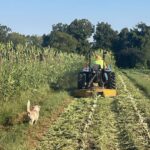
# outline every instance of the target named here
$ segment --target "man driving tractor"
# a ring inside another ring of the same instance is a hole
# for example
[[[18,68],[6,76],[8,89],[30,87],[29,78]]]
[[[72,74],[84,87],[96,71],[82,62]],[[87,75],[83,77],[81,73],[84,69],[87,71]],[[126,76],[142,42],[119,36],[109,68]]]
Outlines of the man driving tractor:
[[[102,69],[106,68],[106,64],[102,58],[101,56],[96,54],[95,56],[95,60],[93,64],[100,65],[101,70]]]

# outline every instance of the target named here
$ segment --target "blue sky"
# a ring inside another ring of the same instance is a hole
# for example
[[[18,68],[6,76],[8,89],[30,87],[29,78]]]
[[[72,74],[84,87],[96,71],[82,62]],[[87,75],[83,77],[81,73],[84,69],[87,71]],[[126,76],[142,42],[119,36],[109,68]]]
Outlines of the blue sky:
[[[24,34],[38,34],[36,35],[48,34],[51,30],[51,26],[60,22],[70,24],[75,18],[80,19],[85,18],[92,22],[95,26],[99,22],[107,22],[112,25],[112,29],[119,30],[124,27],[133,28],[136,24],[140,22],[144,22],[148,25],[150,25],[150,0],[0,0],[0,24],[6,25],[12,29],[12,31],[17,32]]]

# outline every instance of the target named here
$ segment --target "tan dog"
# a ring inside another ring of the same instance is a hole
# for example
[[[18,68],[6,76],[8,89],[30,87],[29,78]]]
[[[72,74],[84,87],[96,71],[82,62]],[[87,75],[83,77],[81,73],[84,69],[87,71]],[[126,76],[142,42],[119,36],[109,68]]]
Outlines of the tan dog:
[[[27,104],[27,112],[30,119],[30,122],[28,122],[32,125],[37,122],[37,121],[39,117],[40,106],[38,105],[33,106],[31,110],[30,105],[30,101],[28,101]]]

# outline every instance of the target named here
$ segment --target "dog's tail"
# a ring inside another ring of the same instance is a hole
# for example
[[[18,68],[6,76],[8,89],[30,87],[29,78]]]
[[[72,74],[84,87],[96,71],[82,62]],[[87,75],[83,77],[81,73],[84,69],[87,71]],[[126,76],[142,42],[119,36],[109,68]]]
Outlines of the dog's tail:
[[[30,101],[28,99],[27,106],[27,112],[30,113]]]

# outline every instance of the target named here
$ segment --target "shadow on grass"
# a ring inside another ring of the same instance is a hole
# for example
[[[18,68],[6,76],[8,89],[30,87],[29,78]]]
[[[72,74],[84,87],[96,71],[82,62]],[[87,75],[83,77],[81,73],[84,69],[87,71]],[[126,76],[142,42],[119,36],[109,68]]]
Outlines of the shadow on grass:
[[[118,101],[116,98],[111,104],[111,110],[115,113],[115,117],[117,121],[117,126],[119,133],[118,131],[118,135],[119,147],[123,150],[138,150],[138,149],[135,145],[133,140],[132,139],[129,135],[128,131],[126,129],[125,122],[126,122],[125,118],[121,118],[123,117],[121,113],[120,113],[122,108],[118,105]]]

